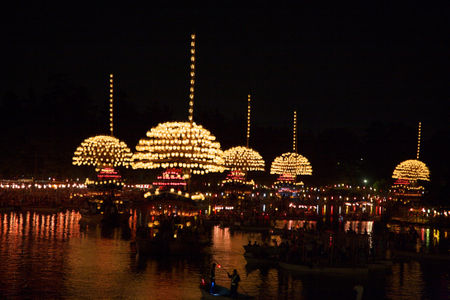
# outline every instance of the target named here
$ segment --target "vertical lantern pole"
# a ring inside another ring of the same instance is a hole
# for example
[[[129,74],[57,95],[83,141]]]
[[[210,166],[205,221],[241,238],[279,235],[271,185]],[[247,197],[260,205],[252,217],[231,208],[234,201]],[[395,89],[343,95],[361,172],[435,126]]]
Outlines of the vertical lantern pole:
[[[248,98],[248,105],[247,122],[247,139],[246,144],[247,148],[249,147],[250,129],[251,123],[250,119],[251,115],[251,96],[249,93]]]
[[[188,117],[190,124],[191,129],[193,126],[193,112],[194,102],[195,80],[195,34],[191,34],[191,47],[190,52],[191,56],[190,61],[190,78],[189,101],[189,112]],[[187,170],[188,178],[187,186],[186,188],[187,192],[191,192],[190,191],[192,172],[191,167],[188,167],[188,172]],[[194,137],[191,136],[191,139],[192,155],[194,155],[194,144],[192,141]]]
[[[296,153],[297,153],[298,149],[297,148],[297,116],[296,111],[294,111],[293,126],[293,152]]]
[[[416,157],[418,161],[419,159],[420,151],[421,135],[421,122],[419,122],[418,129],[418,140],[417,149],[417,153]]]
[[[110,133],[112,137],[113,135],[113,74],[110,74],[109,77],[109,96],[110,120]]]
[[[191,52],[190,65],[190,83],[189,104],[189,121],[192,125],[193,121],[193,116],[194,96],[195,75],[195,34],[191,34],[191,47],[190,54]]]

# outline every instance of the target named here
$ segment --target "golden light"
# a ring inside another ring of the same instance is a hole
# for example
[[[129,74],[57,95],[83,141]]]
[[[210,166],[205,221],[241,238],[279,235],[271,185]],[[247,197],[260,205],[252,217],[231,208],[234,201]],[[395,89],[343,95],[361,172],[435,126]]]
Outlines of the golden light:
[[[170,122],[162,123],[148,131],[145,138],[140,140],[136,148],[137,152],[132,156],[132,167],[135,169],[174,168],[181,168],[190,170],[194,174],[206,174],[210,172],[222,172],[224,169],[223,153],[220,146],[220,143],[216,141],[216,137],[209,131],[193,121],[194,103],[195,71],[195,35],[191,34],[190,65],[190,80],[189,99],[188,122]]]
[[[297,153],[297,116],[296,111],[294,111],[293,124],[293,152],[284,153],[280,156],[276,157],[271,166],[271,174],[275,174],[291,176],[295,179],[295,176],[300,175],[312,175],[312,167],[310,163],[307,158]]]
[[[421,122],[419,122],[418,127],[418,141],[417,148],[416,159],[412,159],[404,161],[397,165],[393,173],[392,178],[397,179],[401,179],[413,181],[422,180],[426,181],[430,181],[430,172],[426,164],[419,160],[420,153],[421,133]]]
[[[109,119],[111,136],[104,135],[100,135],[88,138],[83,141],[80,146],[77,147],[73,157],[73,164],[79,166],[85,165],[94,166],[98,169],[109,167],[116,167],[121,166],[128,167],[130,164],[132,153],[126,144],[113,136],[113,74],[109,74],[109,103],[110,117]]]
[[[239,170],[244,172],[251,171],[264,171],[265,163],[261,155],[256,151],[250,148],[249,147],[249,143],[251,123],[251,96],[249,93],[248,98],[247,123],[246,146],[239,146],[233,147],[225,151],[223,156],[224,158],[226,168],[232,170],[230,171]]]
[[[195,123],[183,122],[166,122],[158,125],[147,132],[147,137],[139,141],[132,159],[132,167],[135,169],[143,169],[166,168],[170,167],[191,169],[194,174],[205,174],[211,172],[220,172],[224,170],[223,165],[224,161],[222,157],[223,153],[220,148],[220,144],[212,134],[200,125]]]
[[[109,85],[109,91],[110,103],[109,101],[110,107],[109,105],[110,111],[110,133],[112,137],[113,135],[113,114],[113,74],[110,74]]]
[[[128,167],[131,161],[132,153],[125,143],[114,137],[113,136],[99,135],[84,140],[76,150],[73,157],[73,164],[79,166],[85,165],[99,167],[97,168],[110,167],[116,167],[121,166]]]
[[[277,174],[282,175],[284,174],[293,176],[300,175],[312,175],[312,167],[310,163],[307,158],[299,154],[292,152],[282,154],[281,156],[276,157],[274,161],[272,162],[270,174]]]
[[[223,152],[223,158],[225,162],[225,167],[231,170],[238,170],[246,172],[247,171],[264,171],[265,162],[264,161],[260,154],[256,151],[247,147],[238,146],[229,149]]]
[[[246,143],[247,149],[249,146],[250,131],[251,123],[251,104],[251,96],[249,93],[248,98],[248,103],[247,120],[247,134],[246,139],[247,137]]]
[[[403,179],[413,181],[422,180],[426,181],[430,181],[430,172],[426,164],[420,161],[415,159],[410,159],[412,160],[407,160],[402,162],[398,165],[396,167],[393,173],[392,178],[397,179]]]

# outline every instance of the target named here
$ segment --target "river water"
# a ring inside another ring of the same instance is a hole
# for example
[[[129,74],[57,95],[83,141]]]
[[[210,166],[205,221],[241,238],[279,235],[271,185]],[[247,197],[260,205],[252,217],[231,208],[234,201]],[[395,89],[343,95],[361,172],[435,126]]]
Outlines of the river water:
[[[395,262],[390,273],[377,274],[366,277],[345,277],[298,275],[273,268],[259,269],[246,265],[243,246],[250,240],[261,240],[260,234],[230,233],[228,229],[213,228],[212,244],[204,253],[197,256],[184,258],[144,258],[137,256],[129,242],[133,240],[134,220],[130,218],[130,228],[103,229],[99,226],[83,227],[79,225],[80,214],[74,210],[52,214],[42,214],[30,212],[20,213],[12,212],[0,213],[0,298],[13,299],[27,298],[102,299],[201,299],[199,283],[208,271],[213,260],[222,266],[216,273],[216,283],[228,286],[229,282],[226,272],[236,268],[241,276],[240,291],[262,299],[355,299],[354,285],[362,285],[364,289],[363,299],[448,299],[450,282],[448,265],[438,264],[425,264],[414,261]],[[371,229],[370,224],[360,224],[360,228]]]

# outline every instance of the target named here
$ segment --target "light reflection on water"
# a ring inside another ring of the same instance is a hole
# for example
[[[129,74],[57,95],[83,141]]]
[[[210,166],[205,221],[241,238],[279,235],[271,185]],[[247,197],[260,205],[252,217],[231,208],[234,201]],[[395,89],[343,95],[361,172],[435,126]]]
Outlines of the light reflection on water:
[[[217,283],[229,286],[229,280],[226,273],[236,267],[242,278],[240,289],[260,299],[353,299],[353,285],[362,284],[365,288],[364,299],[404,299],[419,298],[440,299],[448,295],[449,275],[448,268],[441,265],[426,265],[415,262],[395,263],[391,274],[374,275],[368,278],[342,278],[305,275],[295,275],[272,268],[259,269],[247,264],[243,254],[243,246],[250,240],[261,241],[261,234],[240,233],[214,227],[212,245],[206,254],[196,257],[160,259],[153,258],[141,259],[130,249],[130,242],[134,236],[133,230],[125,228],[107,229],[96,226],[79,226],[80,213],[73,211],[67,211],[63,213],[52,214],[24,213],[0,213],[0,298],[59,298],[78,299],[109,298],[150,299],[200,299],[198,285],[202,277],[208,273],[210,264],[215,261],[223,267],[216,272]],[[129,226],[134,229],[138,215],[134,211]],[[372,227],[367,224],[367,232]],[[356,224],[357,228],[366,226]]]

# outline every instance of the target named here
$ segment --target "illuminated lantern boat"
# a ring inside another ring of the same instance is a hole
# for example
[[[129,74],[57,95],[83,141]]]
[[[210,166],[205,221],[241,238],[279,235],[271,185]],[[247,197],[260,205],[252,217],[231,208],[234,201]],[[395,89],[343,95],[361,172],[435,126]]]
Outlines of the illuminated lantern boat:
[[[312,175],[312,166],[307,158],[297,153],[297,136],[296,132],[297,122],[297,116],[296,111],[294,111],[293,134],[293,152],[289,152],[285,153],[280,156],[276,157],[271,166],[271,174],[276,174],[280,175],[275,184],[276,187],[282,195],[287,195],[295,193],[299,185],[303,185],[303,183],[297,184],[296,181],[296,177],[299,175]]]
[[[168,122],[160,124],[148,131],[145,138],[141,139],[136,147],[136,151],[132,158],[132,167],[135,169],[178,168],[182,168],[186,176],[190,177],[191,173],[202,175],[212,172],[221,172],[224,170],[223,165],[222,151],[219,143],[211,132],[197,124],[193,120],[194,91],[195,75],[195,35],[191,35],[191,61],[189,107],[189,122]]]
[[[113,75],[110,74],[109,82],[110,102],[110,135],[99,135],[85,139],[77,148],[73,157],[73,165],[80,166],[94,166],[97,172],[97,179],[86,183],[95,186],[102,186],[105,188],[120,188],[123,184],[120,176],[114,168],[123,167],[127,168],[130,165],[132,154],[127,145],[122,141],[113,136]]]
[[[416,159],[410,159],[402,162],[396,166],[391,177],[396,180],[393,185],[392,188],[393,193],[401,200],[416,200],[423,196],[425,189],[419,182],[422,181],[430,181],[430,172],[425,163],[419,160],[421,137],[421,122],[419,122],[418,129],[418,141]]]

